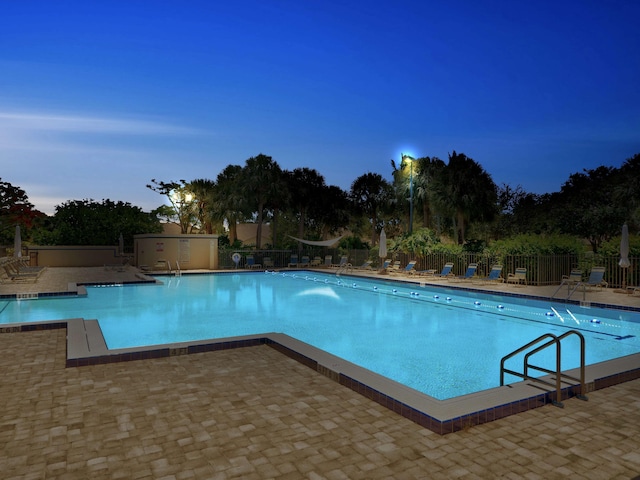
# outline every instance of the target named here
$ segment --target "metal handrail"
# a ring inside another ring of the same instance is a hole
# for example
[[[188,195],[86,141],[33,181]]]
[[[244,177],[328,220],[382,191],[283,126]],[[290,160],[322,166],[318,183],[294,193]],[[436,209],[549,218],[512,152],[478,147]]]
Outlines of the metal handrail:
[[[558,287],[555,292],[551,295],[550,299],[554,299],[555,295],[560,291],[565,284],[567,285],[567,296],[564,300],[569,300],[576,290],[581,286],[583,287],[583,301],[587,300],[586,299],[586,284],[583,282],[576,282],[576,283],[573,289],[571,289],[571,282],[568,282],[564,280]]]
[[[353,270],[353,268],[352,264],[347,262],[343,265],[340,265],[336,271],[336,276],[338,276],[342,273],[348,273],[348,272]]]
[[[576,397],[582,400],[589,400],[586,396],[585,375],[585,340],[582,334],[575,330],[571,330],[559,336],[550,333],[544,334],[502,358],[500,372],[500,385],[504,386],[504,374],[507,373],[516,376],[525,380],[529,380],[555,387],[556,391],[556,399],[553,403],[558,406],[562,407],[561,386],[562,378],[580,382],[580,392]],[[580,378],[576,378],[562,373],[561,362],[561,340],[570,335],[577,335],[580,340]],[[530,364],[529,360],[531,356],[553,345],[556,345],[556,370],[551,370],[543,367]],[[523,363],[523,373],[518,372],[505,368],[505,362],[514,356],[527,350],[543,340],[549,338],[550,340],[530,351],[525,355]],[[549,374],[555,374],[555,384],[545,380],[535,377],[529,375],[529,369],[535,370]]]

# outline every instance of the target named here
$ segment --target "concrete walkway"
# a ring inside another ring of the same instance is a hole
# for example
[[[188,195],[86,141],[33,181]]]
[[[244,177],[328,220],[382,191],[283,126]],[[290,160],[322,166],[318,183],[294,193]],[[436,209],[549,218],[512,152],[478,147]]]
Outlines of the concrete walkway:
[[[630,479],[640,475],[640,379],[590,393],[588,403],[575,399],[566,400],[564,409],[546,406],[445,436],[431,432],[265,346],[157,359],[65,369],[66,342],[64,329],[0,334],[0,367],[4,375],[0,387],[0,468],[2,478],[116,479],[267,478],[301,479],[450,478],[474,479],[497,478],[553,479],[557,478]],[[93,277],[88,269],[77,272],[48,269],[38,282],[44,288],[47,273],[64,277],[63,284]],[[114,272],[106,274],[125,275],[133,272]],[[104,269],[96,269],[95,275],[103,275]]]

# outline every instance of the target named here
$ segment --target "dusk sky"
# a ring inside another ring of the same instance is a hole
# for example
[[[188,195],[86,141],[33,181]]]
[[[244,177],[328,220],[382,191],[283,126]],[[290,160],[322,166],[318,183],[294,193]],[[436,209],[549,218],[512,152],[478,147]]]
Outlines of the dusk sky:
[[[164,200],[144,186],[153,178],[163,181],[216,177],[227,164],[243,165],[247,158],[263,153],[273,157],[283,169],[316,168],[330,184],[348,190],[354,179],[370,171],[391,179],[391,158],[399,162],[401,153],[446,159],[453,150],[467,155],[481,164],[497,184],[521,185],[529,193],[557,192],[570,174],[601,165],[618,166],[640,150],[640,0],[532,1],[527,2],[470,0],[432,1],[325,0],[197,1],[71,1],[0,0],[0,178],[24,189],[37,209],[52,214],[54,206],[73,199],[121,200],[151,211]]]

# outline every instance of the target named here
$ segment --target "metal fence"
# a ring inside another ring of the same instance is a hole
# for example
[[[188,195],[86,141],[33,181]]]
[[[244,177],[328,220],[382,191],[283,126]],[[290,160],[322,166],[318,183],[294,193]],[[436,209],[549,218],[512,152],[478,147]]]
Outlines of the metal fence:
[[[631,266],[625,270],[618,266],[619,257],[589,254],[577,255],[514,255],[492,256],[484,254],[431,254],[419,257],[411,254],[399,253],[392,256],[404,266],[411,260],[417,260],[415,269],[419,271],[431,269],[441,271],[446,262],[454,263],[453,274],[463,275],[470,263],[478,263],[477,275],[487,276],[493,265],[502,264],[504,277],[522,267],[527,268],[527,280],[530,285],[543,286],[561,283],[563,275],[569,275],[572,269],[580,269],[586,281],[593,266],[604,266],[606,270],[604,278],[611,288],[620,288],[624,286],[638,286],[640,282],[640,257],[630,257]],[[374,253],[368,250],[355,250],[329,249],[325,247],[318,247],[299,250],[259,250],[225,249],[219,252],[220,268],[227,269],[237,268],[232,258],[234,253],[240,254],[239,268],[245,268],[247,255],[253,256],[256,264],[263,264],[266,256],[273,262],[273,268],[285,268],[291,261],[291,256],[296,255],[300,258],[307,256],[311,259],[318,257],[323,265],[327,255],[331,255],[333,263],[339,263],[341,256],[347,256],[349,262],[356,267],[371,259],[374,267],[380,267],[380,259],[373,257]]]

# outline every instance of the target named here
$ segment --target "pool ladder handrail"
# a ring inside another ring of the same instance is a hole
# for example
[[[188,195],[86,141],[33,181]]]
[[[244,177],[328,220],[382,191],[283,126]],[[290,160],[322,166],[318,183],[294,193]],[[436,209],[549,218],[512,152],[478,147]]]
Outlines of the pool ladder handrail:
[[[176,260],[176,267],[175,276],[181,276],[182,274],[180,267],[179,262],[180,261]]]
[[[586,395],[585,376],[585,340],[583,335],[579,332],[575,330],[571,330],[559,336],[549,333],[544,334],[502,358],[500,366],[500,386],[504,386],[504,374],[507,373],[523,379],[532,381],[555,387],[556,391],[556,399],[553,404],[562,408],[561,384],[563,378],[578,382],[580,382],[580,392],[576,397],[582,400],[588,400]],[[562,373],[561,364],[561,341],[569,335],[575,335],[579,337],[580,343],[580,378],[576,378]],[[531,356],[553,345],[556,347],[556,369],[552,370],[539,366],[532,365],[529,361]],[[549,340],[530,351],[525,356],[523,362],[523,373],[518,372],[505,368],[505,362],[514,356],[527,350],[545,339]],[[549,374],[555,374],[555,384],[551,382],[535,377],[529,375],[529,369],[535,370]]]
[[[576,282],[575,286],[571,290],[571,283],[563,281],[558,287],[555,292],[551,295],[550,299],[554,299],[556,295],[562,288],[566,283],[567,287],[567,296],[564,300],[569,300],[576,290],[581,286],[583,287],[583,301],[586,301],[586,284],[583,282]]]
[[[352,270],[353,270],[353,267],[351,263],[346,263],[343,265],[339,266],[336,272],[336,276],[338,276],[342,273],[347,273]]]

